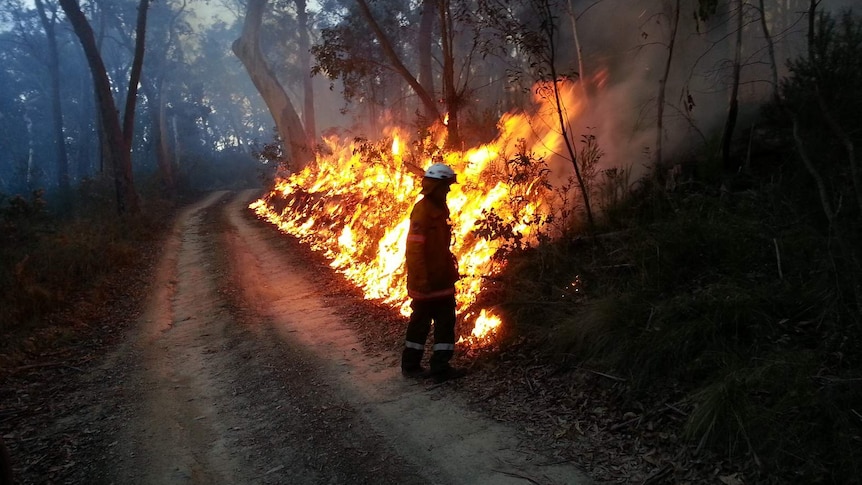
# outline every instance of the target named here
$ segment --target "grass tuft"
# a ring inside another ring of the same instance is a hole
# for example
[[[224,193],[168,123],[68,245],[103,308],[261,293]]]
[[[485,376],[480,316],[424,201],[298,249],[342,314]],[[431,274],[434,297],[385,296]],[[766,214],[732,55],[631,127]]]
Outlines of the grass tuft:
[[[619,203],[626,205],[607,226],[600,226],[595,239],[575,235],[512,255],[497,296],[499,307],[505,309],[513,337],[529,335],[543,354],[566,368],[584,366],[625,378],[630,402],[657,395],[682,395],[690,414],[679,432],[694,448],[718,453],[731,461],[748,460],[763,477],[780,476],[799,482],[855,483],[862,460],[862,321],[844,290],[836,285],[836,258],[819,226],[773,183],[733,193],[693,184],[673,192],[642,191]]]
[[[87,322],[66,321],[57,314],[73,305],[99,307],[114,289],[116,275],[134,268],[143,268],[148,262],[150,242],[160,239],[168,227],[170,206],[161,203],[140,217],[121,219],[114,215],[111,204],[102,204],[101,191],[111,188],[85,184],[89,192],[73,201],[74,211],[51,212],[41,193],[35,192],[29,199],[0,197],[0,219],[6,230],[0,238],[0,285],[5,289],[0,296],[0,343],[0,358],[6,368],[27,355],[37,354],[41,349],[69,340],[75,333],[75,326],[86,326]]]

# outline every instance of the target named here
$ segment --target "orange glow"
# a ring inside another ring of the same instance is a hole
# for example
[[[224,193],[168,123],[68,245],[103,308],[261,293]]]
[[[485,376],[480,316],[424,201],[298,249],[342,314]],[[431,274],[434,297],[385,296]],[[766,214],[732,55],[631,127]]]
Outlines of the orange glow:
[[[249,206],[258,215],[322,253],[331,261],[330,265],[359,287],[367,298],[381,301],[398,309],[405,316],[409,314],[404,257],[410,210],[419,197],[422,171],[433,162],[429,155],[409,151],[415,144],[405,143],[409,138],[402,130],[391,128],[386,139],[375,145],[385,149],[370,149],[355,140],[330,137],[323,139],[324,147],[308,167],[285,178],[278,178],[270,192]],[[536,180],[516,181],[509,161],[521,151],[546,160],[561,152],[562,140],[558,132],[553,104],[538,97],[534,113],[506,114],[498,124],[500,133],[493,142],[460,152],[439,149],[439,133],[423,143],[438,145],[437,154],[457,172],[458,180],[448,197],[453,229],[452,251],[457,257],[462,278],[457,285],[458,315],[473,330],[460,341],[476,348],[491,342],[503,320],[489,309],[477,307],[477,300],[488,277],[498,275],[506,261],[493,257],[507,241],[500,238],[479,237],[475,232],[490,211],[525,244],[536,243],[537,220],[553,211],[553,192]],[[581,105],[571,84],[563,84],[563,103],[569,118],[580,112]]]

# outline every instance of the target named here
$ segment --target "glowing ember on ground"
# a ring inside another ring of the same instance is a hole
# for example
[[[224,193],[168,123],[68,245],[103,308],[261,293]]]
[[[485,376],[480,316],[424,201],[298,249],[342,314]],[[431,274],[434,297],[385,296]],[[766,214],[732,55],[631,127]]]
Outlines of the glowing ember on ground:
[[[399,309],[403,315],[409,315],[404,256],[410,209],[418,199],[422,170],[432,163],[430,156],[411,152],[401,140],[408,139],[395,128],[386,140],[373,144],[330,137],[324,140],[325,148],[308,167],[285,178],[277,179],[271,192],[249,206],[261,217],[325,254],[334,268],[363,290],[367,298],[380,300]],[[501,323],[501,318],[486,309],[475,307],[485,279],[499,273],[504,263],[493,257],[500,247],[515,237],[528,244],[534,242],[537,219],[551,211],[552,191],[536,179],[521,180],[509,160],[516,159],[519,151],[542,159],[559,150],[562,142],[553,128],[555,115],[547,104],[540,104],[536,114],[506,115],[499,124],[501,133],[494,142],[461,153],[437,151],[437,155],[458,173],[458,184],[454,185],[448,199],[453,227],[453,251],[457,256],[462,277],[457,286],[458,314],[473,331],[461,340],[474,347],[489,343]],[[566,103],[570,115],[580,107],[569,88]],[[497,233],[488,227],[511,229],[507,234]],[[483,226],[482,237],[475,231]],[[493,219],[494,224],[481,223]]]

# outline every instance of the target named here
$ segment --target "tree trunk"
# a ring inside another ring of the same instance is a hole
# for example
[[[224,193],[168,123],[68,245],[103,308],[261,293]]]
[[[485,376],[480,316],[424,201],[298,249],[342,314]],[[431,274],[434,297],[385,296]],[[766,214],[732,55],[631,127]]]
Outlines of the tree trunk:
[[[180,166],[181,168],[181,158],[182,150],[179,137],[177,123],[177,117],[174,113],[170,119],[170,126],[171,134],[173,139],[174,157],[173,156],[174,167],[177,173],[181,173]]]
[[[421,6],[420,25],[417,40],[417,45],[419,72],[419,83],[427,93],[435,93],[433,71],[432,64],[433,60],[432,55],[432,36],[435,16],[437,9],[437,0],[423,0]],[[425,118],[431,120],[435,119],[438,115],[436,111],[429,108],[423,104]]]
[[[167,105],[164,87],[167,75],[164,62],[168,59],[170,48],[177,45],[175,42],[177,21],[187,8],[187,0],[183,0],[182,5],[173,13],[167,28],[167,37],[159,54],[150,57],[150,73],[148,77],[154,81],[150,83],[142,83],[141,85],[150,101],[149,108],[154,150],[155,150],[160,182],[163,190],[168,197],[173,198],[176,194],[176,188],[175,163],[170,143],[171,137],[166,109]]]
[[[778,70],[777,66],[774,42],[770,32],[766,18],[766,13],[764,4],[764,0],[759,0],[759,8],[762,32],[767,43],[769,61],[770,63],[773,98],[774,100],[778,100],[779,94],[779,89]]]
[[[399,59],[390,42],[381,29],[372,15],[370,10],[365,0],[356,0],[362,15],[375,35],[384,53],[392,65],[393,69],[408,83],[419,98],[427,112],[434,113],[435,120],[441,120],[439,111],[433,97],[418,81],[409,71]]]
[[[110,155],[111,151],[108,144],[106,131],[101,114],[101,109],[98,103],[98,88],[96,83],[91,83],[92,91],[92,97],[94,109],[94,128],[97,134],[99,155],[99,164],[98,169],[101,177],[114,177],[113,163]],[[96,38],[96,46],[99,53],[102,50],[107,31],[106,22],[107,16],[105,10],[99,7],[97,3],[93,2],[88,4],[90,11],[91,18],[96,19],[96,14],[98,10],[98,34]]]
[[[807,36],[809,61],[815,68],[814,84],[816,100],[826,123],[843,146],[847,154],[847,159],[850,170],[850,177],[859,212],[862,213],[862,174],[859,169],[855,154],[855,145],[853,139],[850,135],[834,116],[831,109],[827,104],[820,86],[820,81],[824,75],[818,67],[815,50],[815,35],[816,9],[819,4],[819,0],[810,0],[808,16],[808,32]]]
[[[174,171],[174,163],[169,143],[170,135],[169,137],[168,126],[164,96],[160,93],[158,96],[158,109],[156,111],[157,123],[154,127],[157,133],[157,159],[163,183],[169,195],[173,196],[176,191],[176,181]]]
[[[125,140],[111,90],[110,81],[102,59],[98,51],[93,31],[81,10],[76,0],[59,0],[80,41],[85,52],[94,81],[97,97],[97,102],[104,128],[110,157],[110,162],[114,171],[114,176],[118,206],[118,212],[122,215],[128,213],[135,214],[139,212],[139,202],[133,181],[130,149]]]
[[[51,86],[52,110],[52,115],[55,139],[58,186],[61,194],[67,194],[70,186],[69,169],[69,163],[65,139],[62,107],[60,89],[60,62],[58,53],[55,28],[56,16],[56,5],[52,9],[52,16],[49,20],[42,0],[36,0],[35,4],[48,40],[48,60]]]
[[[658,177],[659,182],[663,182],[664,174],[662,146],[663,130],[663,117],[666,94],[666,88],[674,53],[675,42],[679,24],[680,8],[680,0],[676,0],[674,10],[672,16],[670,37],[668,47],[668,55],[662,77],[659,82],[659,90],[657,104],[657,124],[655,160],[655,173]]]
[[[568,14],[570,18],[574,42],[575,44],[575,51],[578,68],[579,83],[581,87],[585,103],[589,102],[589,92],[586,80],[586,75],[585,66],[583,60],[583,51],[581,46],[577,28],[577,18],[572,4],[572,0],[568,0]]]
[[[240,38],[234,41],[232,48],[234,53],[241,61],[249,74],[251,79],[267,106],[275,122],[277,130],[284,142],[286,151],[296,168],[302,168],[312,160],[313,153],[307,141],[303,125],[285,90],[272,71],[260,47],[260,28],[264,11],[269,0],[248,0],[246,16]]]
[[[568,127],[568,121],[564,115],[564,108],[559,87],[561,81],[558,77],[556,69],[556,35],[554,21],[554,13],[549,2],[546,0],[541,2],[543,32],[546,37],[548,52],[547,63],[553,85],[554,100],[556,113],[561,135],[574,170],[583,201],[589,229],[593,231],[596,227],[592,211],[588,183],[579,164],[578,159]]]
[[[155,150],[160,182],[164,191],[169,197],[173,197],[175,193],[175,180],[169,142],[170,137],[166,117],[166,105],[162,91],[163,81],[161,76],[155,88],[146,83],[142,83],[142,88],[149,101],[149,110],[153,145]]]
[[[78,107],[77,114],[80,142],[77,147],[76,160],[76,171],[77,179],[82,180],[91,176],[94,168],[93,157],[93,148],[98,146],[98,121],[93,119],[97,114],[94,101],[94,92],[92,84],[89,80],[82,76],[80,80],[80,92],[79,96],[82,101]],[[94,135],[96,139],[95,144],[92,139]]]
[[[731,167],[731,153],[733,137],[738,117],[738,98],[741,70],[743,15],[743,0],[737,0],[737,6],[736,39],[735,44],[731,90],[727,116],[722,137],[722,164],[723,168],[726,173],[732,173],[737,167]]]
[[[297,12],[297,18],[299,26],[299,51],[301,72],[303,75],[303,93],[304,99],[303,114],[306,136],[309,146],[313,146],[317,137],[316,120],[314,105],[314,100],[313,79],[311,75],[311,57],[309,35],[308,16],[305,0],[295,0]]]
[[[459,115],[461,100],[461,96],[457,89],[455,80],[454,41],[452,18],[449,7],[449,0],[438,0],[443,57],[443,93],[447,109],[447,130],[446,147],[453,149],[463,149],[459,126]]]
[[[137,93],[142,71],[145,49],[145,43],[147,16],[149,0],[140,0],[138,7],[137,23],[136,28],[136,37],[133,62],[131,69],[124,113],[123,126],[124,142],[130,151],[133,145],[135,109],[137,98]]]

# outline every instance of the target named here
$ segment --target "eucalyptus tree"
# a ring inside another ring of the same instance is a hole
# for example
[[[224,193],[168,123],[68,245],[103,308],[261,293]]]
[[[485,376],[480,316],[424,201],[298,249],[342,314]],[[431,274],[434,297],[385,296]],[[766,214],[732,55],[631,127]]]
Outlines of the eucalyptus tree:
[[[218,150],[233,146],[251,154],[253,146],[272,135],[272,118],[247,73],[231,51],[230,46],[239,35],[240,26],[218,22],[199,32],[199,51],[197,55],[189,59],[186,73],[186,77],[202,84],[210,108],[209,119],[209,129],[216,130],[211,137],[215,145],[211,149]]]
[[[333,81],[340,80],[341,93],[346,103],[345,112],[351,104],[361,120],[360,124],[374,128],[382,117],[379,108],[390,110],[390,115],[394,114],[395,121],[400,123],[402,119],[398,110],[392,109],[405,95],[401,81],[386,67],[386,61],[366,21],[357,13],[358,6],[351,0],[327,0],[322,6],[320,21],[320,40],[312,47],[315,63],[311,71],[315,74],[321,74]],[[393,5],[398,17],[406,17],[409,12],[403,11],[404,4]],[[433,114],[429,116],[436,117],[436,105]],[[402,43],[395,43],[401,49]]]
[[[587,73],[585,66],[583,50],[580,36],[578,32],[578,23],[580,15],[582,15],[588,10],[599,3],[601,0],[594,2],[579,13],[574,9],[573,0],[567,0],[566,7],[566,12],[570,22],[572,34],[572,38],[575,46],[575,55],[577,60],[579,83],[582,89],[585,101],[589,100],[590,95],[587,82],[585,80]]]
[[[0,193],[12,193],[31,188],[27,182],[30,172],[28,165],[31,159],[30,129],[31,123],[29,113],[28,100],[34,90],[34,84],[18,70],[14,68],[24,56],[17,38],[13,31],[0,32],[0,62],[4,67],[0,72],[0,105],[0,167]]]
[[[314,27],[319,12],[310,10],[307,0],[277,0],[268,4],[260,33],[262,50],[274,75],[279,80],[290,97],[296,104],[298,114],[304,127],[309,144],[313,144],[317,133],[314,85],[311,73],[311,43],[317,33]]]
[[[236,56],[241,60],[254,84],[267,106],[276,124],[276,128],[282,139],[291,161],[297,167],[302,167],[313,159],[313,142],[308,139],[306,129],[283,83],[275,73],[263,47],[261,40],[263,33],[264,16],[268,8],[268,0],[248,0],[241,36],[233,44],[232,49]]]
[[[767,44],[768,65],[769,65],[771,77],[772,95],[773,99],[777,99],[779,95],[779,85],[778,64],[776,58],[775,42],[772,35],[770,26],[767,20],[767,11],[763,0],[758,0],[758,4],[757,8],[760,20],[760,25],[764,40]]]
[[[750,19],[746,19],[748,9],[745,0],[728,0],[721,2],[714,0],[698,0],[695,19],[698,23],[708,23],[716,18],[720,31],[720,44],[727,46],[726,63],[730,65],[731,73],[726,77],[729,84],[726,116],[721,136],[720,153],[723,169],[728,172],[733,170],[731,159],[731,145],[739,116],[740,86],[743,67],[743,31]],[[760,12],[761,17],[765,16],[765,12]]]
[[[315,140],[317,133],[314,100],[314,87],[311,76],[311,55],[310,48],[311,44],[310,33],[310,25],[309,14],[306,0],[295,0],[297,27],[296,31],[298,35],[299,62],[300,72],[302,75],[302,82],[304,106],[302,110],[306,133],[306,137],[310,140]]]
[[[830,231],[862,232],[859,222],[862,214],[862,172],[855,149],[860,142],[858,114],[862,108],[862,18],[847,11],[836,17],[818,10],[818,2],[811,0],[807,17],[807,53],[794,59],[788,64],[792,75],[782,81],[780,88],[781,103],[784,113],[789,117],[793,136],[800,159],[814,182],[821,206]],[[862,308],[862,288],[860,288],[860,304]],[[861,254],[857,262],[862,265]]]
[[[106,140],[117,193],[117,209],[120,214],[139,212],[139,199],[133,180],[131,153],[131,142],[133,134],[135,106],[144,53],[146,22],[149,0],[140,0],[136,25],[136,42],[135,53],[130,72],[123,119],[121,123],[111,87],[111,82],[103,59],[98,49],[94,33],[77,0],[59,0],[82,45],[92,74],[97,96],[97,102],[106,136]]]
[[[412,92],[421,129],[437,122],[447,130],[446,145],[451,148],[463,147],[461,116],[470,106],[471,99],[480,88],[475,75],[484,65],[479,58],[483,37],[477,17],[477,3],[471,0],[425,0],[417,2],[399,2],[388,0],[332,1],[327,3],[337,15],[330,17],[322,30],[322,41],[313,47],[317,63],[315,71],[343,82],[345,98],[350,101],[379,97],[373,90],[384,80],[390,82],[400,78],[400,83],[384,88],[387,93],[397,93],[400,97]]]
[[[659,80],[659,87],[657,101],[655,158],[654,162],[655,166],[655,172],[661,178],[664,173],[663,145],[664,127],[665,118],[664,113],[666,103],[665,102],[669,77],[674,59],[674,54],[677,48],[677,40],[679,31],[681,8],[681,0],[673,0],[672,5],[665,6],[665,10],[668,17],[667,38],[665,46],[667,51],[667,55],[662,76]],[[666,11],[670,9],[669,13]]]
[[[35,165],[40,155],[33,135],[43,126],[39,118],[42,111],[34,106],[39,98],[44,98],[41,80],[43,75],[41,62],[33,62],[36,52],[43,52],[41,38],[36,38],[40,28],[35,11],[27,11],[20,0],[14,0],[5,4],[0,11],[0,19],[4,28],[0,35],[0,58],[2,62],[3,88],[0,92],[3,108],[0,121],[8,131],[0,132],[0,181],[6,190],[32,189],[40,169]]]
[[[185,18],[186,14],[187,1],[183,0],[181,4],[175,6],[169,2],[159,2],[152,6],[150,14],[152,18],[150,32],[147,39],[147,49],[150,53],[145,62],[146,71],[141,84],[141,88],[146,97],[146,106],[150,122],[149,131],[158,169],[159,179],[163,190],[172,195],[176,189],[175,160],[174,156],[175,150],[171,150],[169,123],[167,114],[169,85],[179,77],[184,67],[180,36],[190,34],[191,27]]]
[[[129,140],[133,152],[153,153],[161,187],[167,194],[174,194],[176,187],[177,140],[173,139],[168,113],[171,104],[177,104],[177,100],[187,88],[185,81],[189,72],[183,44],[192,34],[193,30],[189,22],[188,0],[177,2],[157,2],[148,9],[149,24],[145,49],[149,54],[142,65],[143,71],[140,84],[142,95],[140,108],[147,115],[146,121],[137,123],[137,127],[133,130],[136,136]],[[106,22],[113,33],[113,40],[126,51],[126,58],[134,58],[135,50],[138,46],[137,37],[132,35],[135,17],[130,4],[121,9],[116,4],[106,16]],[[146,167],[149,158],[141,158],[135,163],[138,169]]]
[[[58,43],[56,31],[58,20],[58,5],[47,0],[34,0],[47,40],[48,60],[51,88],[50,92],[54,133],[54,142],[56,149],[56,156],[58,185],[62,193],[67,193],[69,189],[69,163],[66,145],[60,87],[60,63]]]
[[[557,0],[511,0],[482,2],[482,12],[488,21],[488,27],[493,29],[501,40],[500,45],[511,44],[517,47],[524,57],[531,78],[542,83],[546,88],[538,89],[552,103],[556,117],[555,127],[560,133],[568,159],[572,166],[580,193],[586,219],[590,228],[595,225],[587,176],[584,172],[584,163],[580,160],[576,149],[570,121],[566,113],[568,109],[561,93],[562,86],[573,81],[579,75],[564,68],[568,63],[568,59],[561,59],[562,55],[560,29],[563,18],[557,14],[569,6]]]
[[[418,81],[416,77],[402,60],[403,54],[396,51],[395,39],[390,38],[391,34],[397,33],[397,29],[389,28],[384,31],[384,24],[379,23],[376,17],[382,15],[380,11],[380,3],[378,3],[378,11],[372,13],[367,0],[356,0],[359,14],[370,30],[372,35],[383,54],[383,58],[389,63],[388,67],[400,76],[413,90],[420,100],[426,111],[436,118],[440,117],[434,98]],[[397,15],[393,15],[392,11],[387,9],[387,23],[396,24],[402,19]],[[447,2],[437,2],[438,8],[446,7]],[[440,28],[445,28],[447,23],[442,23]],[[457,132],[457,122],[452,128]]]
[[[710,156],[720,161],[720,169],[727,174],[734,173],[747,167],[747,156],[734,147],[740,124],[757,117],[758,106],[777,98],[781,75],[787,74],[787,60],[799,54],[804,46],[804,29],[808,6],[805,0],[766,1],[762,0],[681,0],[679,9],[682,13],[679,29],[682,33],[683,47],[690,52],[674,62],[677,72],[689,71],[680,89],[684,94],[677,109],[690,118],[695,105],[707,106],[724,102],[721,129],[716,135],[718,149],[710,151]],[[710,100],[710,96],[721,98],[717,101]]]
[[[52,196],[57,187],[66,188],[70,182],[88,174],[80,170],[70,171],[71,159],[78,158],[78,167],[84,165],[80,159],[82,153],[79,132],[89,123],[92,113],[81,115],[80,108],[87,102],[77,88],[82,75],[90,76],[78,60],[79,51],[74,44],[74,34],[61,16],[55,0],[43,0],[31,6],[19,0],[0,3],[0,13],[3,29],[0,50],[3,55],[3,65],[13,82],[3,83],[0,95],[18,98],[16,102],[22,109],[23,118],[17,121],[26,136],[11,136],[18,129],[4,132],[10,134],[5,152],[20,149],[27,155],[15,157],[15,175],[7,178],[7,184],[43,188]],[[11,178],[21,178],[20,184]],[[4,117],[12,114],[4,111]]]
[[[854,297],[856,315],[862,314],[862,248],[859,243],[862,237],[862,174],[856,148],[862,141],[859,131],[858,113],[862,110],[862,18],[847,10],[836,18],[817,10],[818,1],[810,0],[808,14],[807,59],[799,59],[791,67],[797,78],[784,85],[785,101],[793,102],[787,97],[797,95],[809,108],[813,102],[816,106],[814,119],[802,120],[802,111],[791,108],[794,133],[800,156],[805,158],[807,149],[799,136],[800,125],[805,125],[810,132],[825,131],[821,151],[834,153],[834,158],[816,154],[817,161],[805,160],[806,167],[817,182],[822,207],[830,225],[829,230],[836,236],[846,267],[836,262],[843,281],[838,284],[844,286],[843,290]],[[822,183],[824,175],[829,182],[828,193],[823,190]],[[841,207],[844,199],[848,200],[847,208]],[[835,209],[830,212],[830,198]]]

